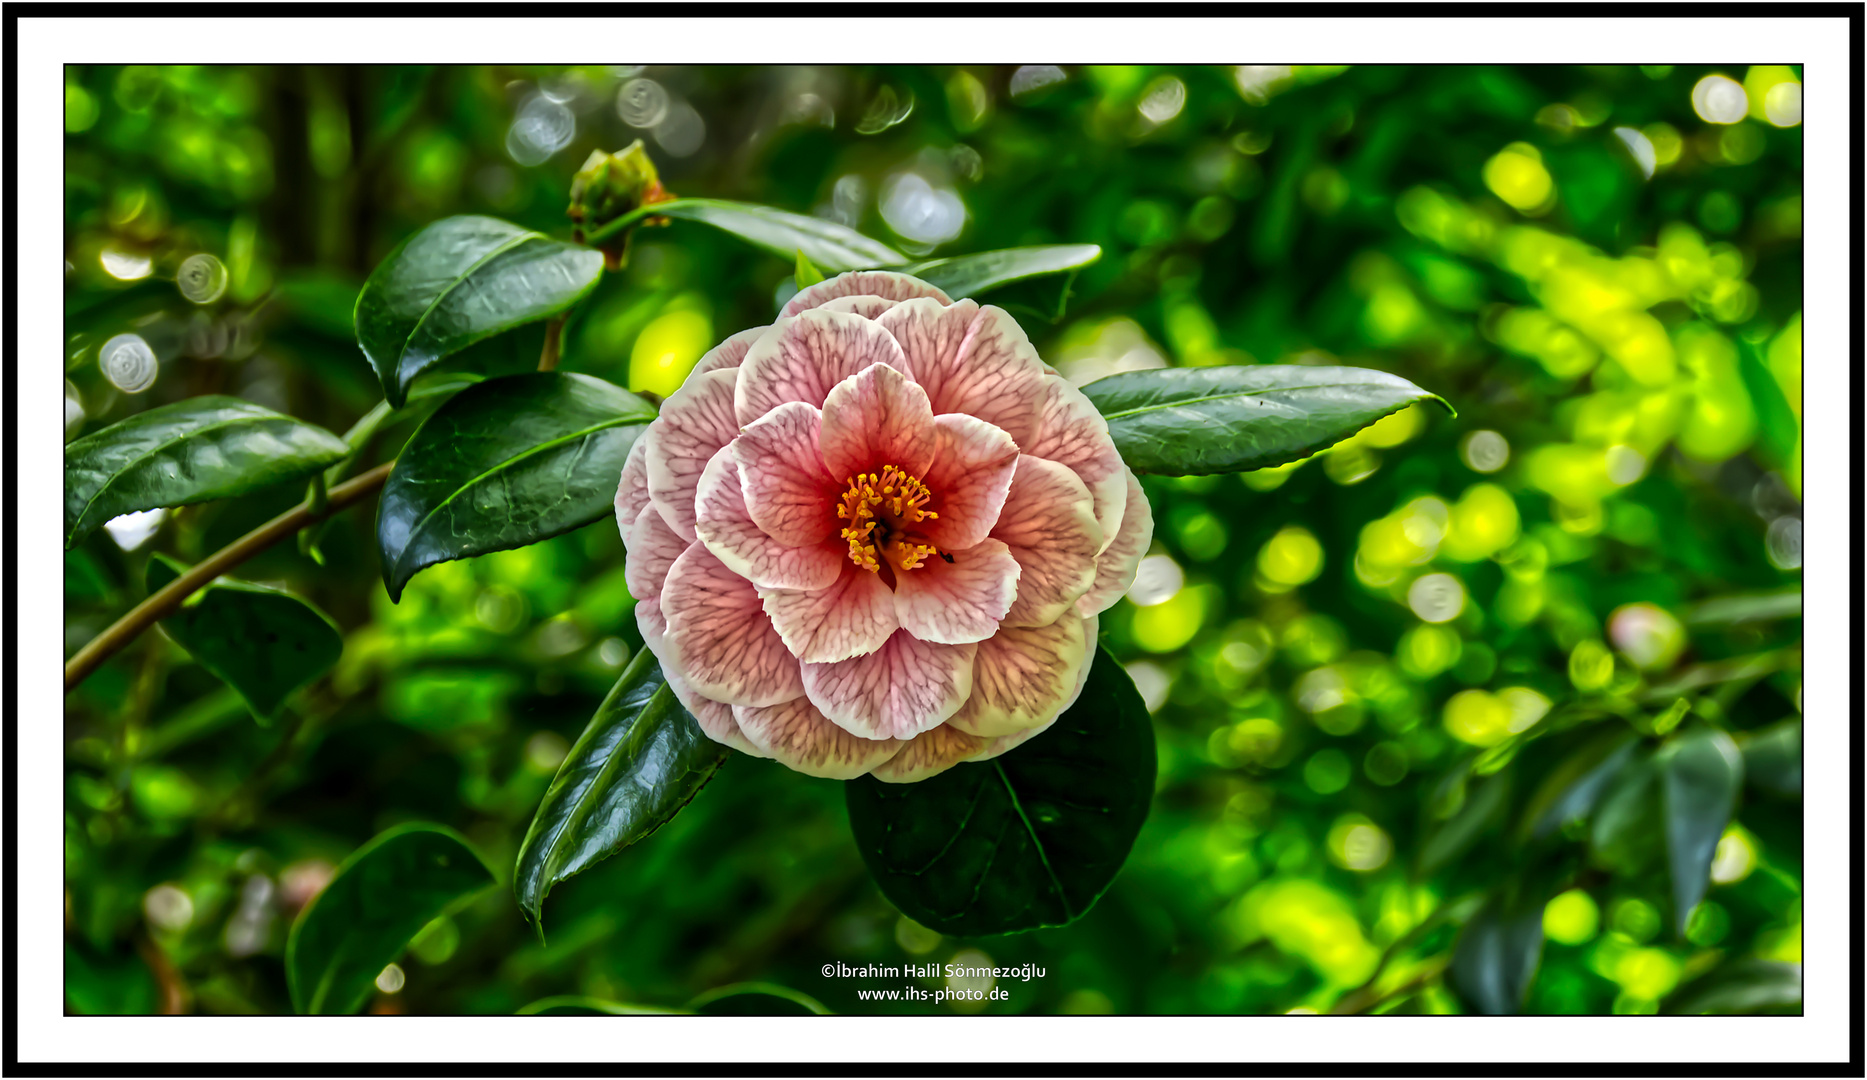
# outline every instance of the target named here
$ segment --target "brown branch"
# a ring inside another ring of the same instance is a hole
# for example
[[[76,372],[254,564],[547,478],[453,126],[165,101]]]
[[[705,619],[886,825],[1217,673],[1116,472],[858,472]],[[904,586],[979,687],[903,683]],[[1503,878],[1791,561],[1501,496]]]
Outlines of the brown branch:
[[[560,359],[562,330],[568,317],[566,313],[551,318],[547,323],[544,342],[538,367],[538,371],[554,371]]]
[[[139,636],[147,627],[177,611],[188,597],[224,573],[314,521],[352,505],[382,486],[394,463],[386,463],[328,491],[327,504],[321,514],[315,514],[307,501],[284,513],[234,541],[140,603],[77,652],[65,665],[65,688],[68,693],[75,688],[99,666]]]

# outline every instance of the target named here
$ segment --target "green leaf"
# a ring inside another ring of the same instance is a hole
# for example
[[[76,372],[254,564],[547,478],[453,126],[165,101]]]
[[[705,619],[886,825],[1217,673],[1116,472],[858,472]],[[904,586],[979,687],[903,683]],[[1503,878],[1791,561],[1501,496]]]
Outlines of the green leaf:
[[[1397,376],[1371,369],[1293,365],[1259,365],[1161,369],[1120,373],[1090,383],[1082,388],[1105,418],[1115,443],[1131,470],[1162,475],[1199,475],[1260,469],[1298,461],[1339,442],[1381,418],[1417,402],[1433,401],[1454,412],[1444,400]]]
[[[1630,872],[1643,867],[1656,857],[1660,846],[1659,818],[1662,812],[1659,777],[1652,753],[1643,745],[1637,745],[1631,760],[1625,763],[1609,783],[1590,820],[1589,846],[1599,861],[1608,867]]]
[[[400,407],[415,376],[438,361],[478,341],[568,309],[591,290],[602,273],[603,255],[596,250],[558,241],[493,217],[466,215],[438,220],[410,237],[374,270],[358,295],[355,312],[356,336],[393,406]]]
[[[653,833],[685,806],[723,763],[727,750],[707,737],[676,699],[651,651],[639,649],[561,765],[539,807],[522,844],[514,872],[514,893],[523,911],[541,925],[544,897],[559,883]]]
[[[1146,817],[1154,790],[1156,750],[1148,712],[1123,667],[1105,650],[1098,650],[1080,699],[1047,731],[998,759],[961,765],[918,783],[886,784],[867,775],[845,784],[849,819],[859,850],[884,894],[907,916],[938,933],[962,936],[1009,933],[1070,923],[1087,912],[1119,871]]]
[[[1733,739],[1723,731],[1705,726],[1690,727],[1656,754],[1663,781],[1666,844],[1673,886],[1676,929],[1682,936],[1689,916],[1708,886],[1710,868],[1717,845],[1731,817],[1743,778],[1743,759]]]
[[[1803,611],[1801,586],[1781,590],[1716,597],[1695,603],[1682,612],[1683,621],[1689,626],[1737,625],[1800,617]]]
[[[921,278],[956,299],[977,295],[1006,284],[1039,276],[1076,271],[1097,261],[1103,252],[1099,246],[1091,244],[1047,245],[1004,249],[911,264],[900,268],[901,272]]]
[[[1758,731],[1744,733],[1738,741],[1743,758],[1745,779],[1750,785],[1770,793],[1791,798],[1801,798],[1803,783],[1803,726],[1802,717],[1791,717]]]
[[[796,266],[794,276],[796,286],[799,291],[827,279],[825,275],[808,259],[801,248],[796,251]]]
[[[1531,839],[1543,839],[1570,822],[1587,819],[1611,782],[1632,758],[1639,739],[1632,731],[1614,731],[1592,741],[1566,759],[1550,773],[1526,807],[1522,818],[1524,835]]]
[[[552,1016],[609,1016],[690,1015],[689,1011],[627,1004],[592,997],[575,995],[558,995],[534,1001],[518,1009],[514,1015],[529,1016],[535,1015]]]
[[[645,207],[629,217],[634,218],[651,215],[704,223],[726,231],[787,261],[800,253],[825,274],[878,267],[897,266],[907,261],[905,256],[884,244],[838,224],[761,205],[713,199],[678,199]]]
[[[779,1016],[832,1015],[830,1011],[814,999],[794,989],[766,982],[749,982],[718,987],[698,995],[688,1007],[699,1015],[744,1016]]]
[[[1539,895],[1524,889],[1510,902],[1494,896],[1464,928],[1457,941],[1451,966],[1453,979],[1461,994],[1486,1015],[1513,1015],[1520,1010],[1538,965],[1543,943],[1542,916],[1544,908]]]
[[[1470,848],[1504,813],[1511,784],[1511,773],[1501,772],[1477,781],[1455,811],[1443,821],[1430,828],[1420,848],[1419,873],[1423,876],[1430,874]]]
[[[297,917],[287,941],[285,967],[293,1007],[301,1015],[345,1015],[355,1012],[367,1000],[377,975],[400,955],[407,942],[431,920],[456,910],[496,879],[475,851],[455,832],[435,825],[410,824],[388,829],[357,850],[340,865],[333,879]]]
[[[380,497],[377,533],[385,586],[394,601],[415,572],[435,563],[529,545],[610,515],[621,467],[634,440],[656,413],[650,403],[608,382],[572,372],[537,372],[485,380],[457,393],[411,436]]]
[[[180,610],[159,622],[165,634],[210,672],[234,690],[262,723],[270,721],[290,694],[333,667],[341,655],[343,640],[340,630],[321,610],[285,590],[223,577],[196,593]],[[187,566],[159,553],[147,564],[146,583],[152,593],[178,578]]]
[[[113,517],[132,512],[192,504],[240,495],[275,483],[302,478],[342,458],[348,449],[342,440],[326,430],[236,398],[210,394],[155,408],[74,441],[65,447],[65,545],[67,549]]]
[[[1802,1001],[1802,965],[1740,956],[1679,987],[1664,1003],[1660,1011],[1668,1015],[1740,1015],[1771,1011],[1800,1009]]]

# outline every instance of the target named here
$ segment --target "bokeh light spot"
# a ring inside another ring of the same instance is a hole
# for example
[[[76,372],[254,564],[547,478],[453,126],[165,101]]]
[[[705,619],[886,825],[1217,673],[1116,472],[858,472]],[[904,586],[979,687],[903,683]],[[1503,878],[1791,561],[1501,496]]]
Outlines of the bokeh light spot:
[[[1706,75],[1694,86],[1691,96],[1693,109],[1701,119],[1714,124],[1735,124],[1744,119],[1749,109],[1749,102],[1743,86],[1725,75]]]

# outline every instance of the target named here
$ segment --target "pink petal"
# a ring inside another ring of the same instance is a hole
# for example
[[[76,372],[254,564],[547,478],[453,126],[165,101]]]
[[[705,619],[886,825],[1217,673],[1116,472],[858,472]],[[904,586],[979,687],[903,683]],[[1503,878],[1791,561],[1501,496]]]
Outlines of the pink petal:
[[[855,475],[893,465],[917,478],[924,477],[935,455],[936,433],[933,414],[926,393],[899,370],[878,363],[837,384],[826,397],[822,408],[821,454],[830,476],[848,481]]]
[[[804,311],[818,307],[835,298],[847,296],[874,296],[890,300],[901,301],[919,297],[933,297],[943,304],[952,302],[945,294],[930,284],[907,275],[884,271],[851,271],[833,277],[800,291],[784,307],[780,317],[790,317]]]
[[[740,424],[747,425],[787,402],[800,401],[820,408],[831,389],[840,382],[875,363],[884,363],[912,375],[912,370],[892,336],[877,323],[853,313],[815,310],[778,322],[751,347],[741,365],[734,407]]]
[[[805,696],[771,707],[736,707],[732,710],[744,735],[768,756],[796,771],[812,776],[847,780],[864,774],[894,755],[903,745],[895,740],[872,740],[853,735],[829,721]]]
[[[696,495],[696,532],[699,539],[728,568],[756,585],[773,588],[816,589],[832,584],[849,563],[847,543],[835,536],[809,547],[791,547],[774,540],[749,517],[742,491],[741,471],[729,446],[716,454],[703,473]]]
[[[659,604],[667,619],[664,651],[658,652],[667,666],[682,674],[699,694],[730,704],[769,705],[792,699],[803,692],[798,662],[784,647],[750,582],[732,573],[702,545],[695,544],[679,557],[669,571]]]
[[[882,647],[897,627],[894,594],[875,572],[862,569],[844,557],[840,576],[829,586],[814,590],[758,589],[765,611],[787,649],[800,660],[810,664],[828,664],[873,652]]]
[[[701,474],[715,453],[736,437],[739,426],[733,410],[733,395],[738,373],[728,368],[691,378],[662,404],[659,414],[642,438],[647,441],[646,466],[650,497],[670,527],[688,541],[694,539],[694,496]]]
[[[1088,489],[1071,469],[1052,461],[1026,455],[1019,457],[1016,476],[991,536],[1006,543],[1022,569],[1017,598],[1003,621],[1010,626],[1044,626],[1054,622],[1096,581],[1096,551],[1103,545]]]
[[[1153,524],[1150,504],[1138,479],[1131,472],[1126,477],[1127,497],[1120,527],[1115,539],[1098,555],[1094,585],[1076,601],[1075,610],[1082,615],[1095,615],[1111,607],[1133,583],[1139,562],[1151,543]]]
[[[1021,327],[1002,309],[963,299],[946,308],[927,300],[909,300],[886,312],[878,321],[896,337],[913,367],[916,379],[926,388],[936,414],[963,413],[981,418],[1007,431],[1021,447],[1036,437],[1045,368]]]
[[[634,611],[638,629],[645,643],[658,658],[663,660],[664,671],[667,668],[665,638],[668,623],[661,610],[658,598],[639,600],[635,605]]]
[[[1117,534],[1126,502],[1126,467],[1109,436],[1106,422],[1084,394],[1058,375],[1044,377],[1044,394],[1039,435],[1023,452],[1070,466],[1086,484],[1095,502],[1095,514],[1106,542]]]
[[[770,330],[771,326],[758,326],[736,333],[702,356],[688,376],[688,380],[715,370],[739,367],[750,347],[757,339]]]
[[[896,301],[877,296],[866,295],[839,297],[826,302],[814,310],[845,312],[854,313],[871,320],[877,319],[882,313],[896,306]]]
[[[656,598],[660,595],[671,566],[691,544],[671,531],[654,506],[650,505],[643,508],[625,539],[625,583],[631,596],[639,602]]]
[[[981,641],[993,635],[1011,605],[1018,588],[1019,566],[1004,543],[989,538],[970,548],[951,553],[952,564],[935,555],[911,571],[897,571],[893,603],[900,626],[922,641],[955,644]]]
[[[747,738],[736,721],[733,707],[696,693],[690,684],[676,672],[664,667],[663,675],[670,688],[687,712],[694,717],[702,731],[712,740],[758,758],[771,756]]]
[[[980,762],[1002,755],[1054,726],[1058,719],[1067,714],[1079,698],[1086,683],[1096,650],[1098,617],[1092,616],[1084,620],[1084,635],[1087,646],[1085,660],[1077,677],[1074,689],[1059,710],[1056,717],[1037,726],[989,740],[984,750],[970,760]]]
[[[949,645],[923,642],[898,629],[877,652],[834,663],[803,664],[803,685],[812,702],[837,725],[864,738],[910,738],[941,723],[961,706],[970,692],[975,644]]]
[[[641,510],[649,501],[645,454],[647,447],[642,432],[632,444],[621,473],[615,503],[615,509],[619,530],[625,539]]]
[[[927,779],[975,756],[985,748],[987,740],[961,732],[948,724],[943,724],[916,737],[889,760],[875,767],[872,772],[876,779],[891,783],[908,783]]]
[[[1005,735],[1042,725],[1058,715],[1084,667],[1087,654],[1083,620],[1070,612],[1048,626],[1032,628],[1002,627],[994,637],[980,643],[974,668],[973,691],[964,706],[949,720],[949,724],[971,734],[987,737]]]
[[[748,425],[730,447],[740,470],[747,511],[754,522],[772,538],[790,547],[810,546],[838,533],[833,506],[843,487],[825,469],[819,449],[820,413],[813,405],[792,401]]]
[[[1000,514],[1015,473],[1019,450],[1009,434],[984,420],[958,414],[945,414],[934,417],[936,438],[933,462],[923,477],[933,496],[927,507],[940,515],[933,521],[919,526],[929,539],[945,550],[954,551],[972,547],[986,537]]]

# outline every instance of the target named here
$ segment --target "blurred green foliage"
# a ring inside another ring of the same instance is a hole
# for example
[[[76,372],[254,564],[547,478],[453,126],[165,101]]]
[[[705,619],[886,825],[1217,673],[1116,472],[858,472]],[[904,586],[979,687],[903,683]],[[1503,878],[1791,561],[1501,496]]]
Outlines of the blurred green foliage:
[[[1232,476],[1146,479],[1159,527],[1151,561],[1101,628],[1154,710],[1161,773],[1153,810],[1127,866],[1092,913],[1068,928],[972,941],[945,940],[897,915],[862,870],[838,785],[738,756],[684,813],[651,840],[558,887],[540,944],[502,888],[424,929],[369,1007],[381,1013],[507,1012],[554,994],[675,1008],[714,987],[756,979],[796,988],[837,1012],[928,1012],[926,1004],[857,1002],[893,980],[824,979],[824,963],[1038,963],[1047,971],[998,1002],[938,1006],[1015,1013],[1468,1012],[1528,979],[1524,1009],[1557,1014],[1797,1007],[1800,958],[1801,142],[1798,70],[1645,67],[1099,68],[97,68],[67,69],[67,437],[186,396],[226,392],[342,432],[380,397],[350,320],[368,270],[412,231],[446,213],[483,213],[565,237],[568,183],[587,154],[642,138],[671,192],[761,202],[848,223],[918,258],[1040,242],[1102,245],[1061,306],[1056,278],[995,293],[1071,379],[1166,364],[1347,363],[1395,372],[1452,400],[1459,419],[1413,407],[1305,464]],[[457,828],[504,878],[552,773],[639,642],[612,526],[426,571],[390,604],[362,509],[323,531],[319,564],[283,544],[243,567],[243,578],[291,586],[343,629],[342,660],[261,729],[241,700],[159,633],[148,633],[67,699],[66,1003],[74,1012],[289,1012],[283,950],[290,921],[348,854],[385,828],[417,819]],[[771,318],[797,268],[700,225],[648,227],[565,328],[563,366],[665,396],[718,338]],[[67,655],[141,598],[152,551],[194,562],[304,495],[294,483],[243,499],[118,520],[66,556]],[[1696,908],[1677,912],[1666,839],[1694,790],[1670,768],[1688,739],[1741,752],[1748,775]],[[478,371],[530,369],[544,330],[536,325],[474,347]],[[103,361],[117,335],[138,335],[160,363],[152,385]],[[391,458],[414,424],[386,422],[357,469]],[[1576,816],[1560,800],[1592,775],[1596,812]],[[1537,935],[1535,975],[1495,967]]]

